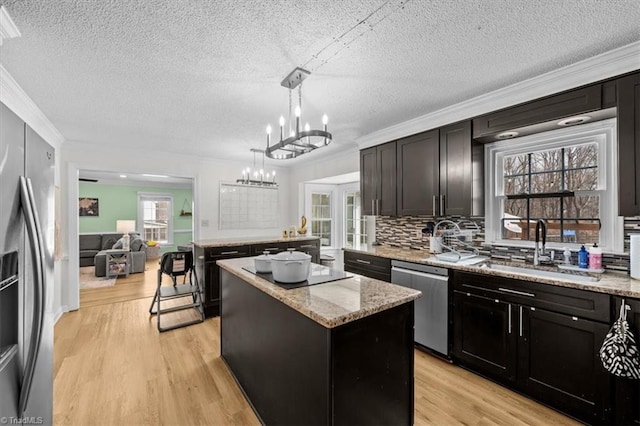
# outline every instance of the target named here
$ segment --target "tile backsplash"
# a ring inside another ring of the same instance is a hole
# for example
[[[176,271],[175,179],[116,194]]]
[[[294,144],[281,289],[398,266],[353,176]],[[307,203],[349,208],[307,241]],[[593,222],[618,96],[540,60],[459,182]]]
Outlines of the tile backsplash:
[[[435,218],[428,216],[401,216],[397,217],[380,216],[376,218],[376,241],[381,244],[396,247],[419,250],[429,250],[429,239],[420,231],[430,222],[437,222],[444,218]],[[469,218],[480,226],[480,231],[474,233],[473,244],[479,249],[480,253],[498,259],[502,259],[515,262],[533,263],[533,249],[509,246],[484,245],[484,217]],[[630,234],[640,233],[640,216],[626,217],[624,221],[624,254],[603,253],[602,263],[605,269],[629,273],[629,260]],[[572,252],[572,264],[577,264],[577,252]],[[555,256],[558,262],[562,260],[562,254],[556,251]],[[463,219],[456,216],[456,218],[447,218],[456,221]]]

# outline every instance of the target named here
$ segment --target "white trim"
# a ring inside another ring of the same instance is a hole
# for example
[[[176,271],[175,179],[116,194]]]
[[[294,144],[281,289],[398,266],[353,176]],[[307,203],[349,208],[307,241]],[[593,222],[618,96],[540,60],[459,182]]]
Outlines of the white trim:
[[[61,304],[68,306],[69,310],[76,310],[80,308],[79,285],[79,277],[80,273],[79,264],[79,220],[77,212],[78,207],[79,187],[78,179],[79,171],[77,164],[69,163],[67,171],[67,212],[66,216],[67,220],[67,257],[68,255],[67,270],[68,283],[66,295],[63,288],[64,297]]]
[[[599,244],[607,252],[623,252],[623,234],[620,230],[620,219],[617,212],[618,196],[616,118],[612,119],[570,127],[508,140],[501,141],[485,145],[485,230],[486,244],[491,245],[525,247],[533,248],[533,242],[527,241],[501,240],[501,230],[493,220],[501,216],[501,197],[493,196],[500,193],[501,189],[496,186],[502,175],[501,158],[502,154],[508,149],[509,155],[531,151],[533,149],[543,149],[547,146],[557,144],[559,140],[571,138],[571,144],[593,141],[599,145],[600,173],[605,171],[606,175],[599,175],[600,204],[600,216],[603,218]],[[558,249],[566,246],[572,249],[580,248],[581,242],[576,244],[566,243],[547,243],[548,248]]]
[[[338,204],[341,204],[338,193],[338,185],[332,184],[324,184],[304,183],[305,199],[305,216],[308,220],[308,235],[312,235],[312,224],[313,218],[311,209],[312,207],[312,194],[326,194],[330,196],[331,212],[331,218],[323,221],[330,221],[331,225],[331,246],[321,246],[321,248],[332,249],[339,249],[341,246],[341,239],[340,232],[338,231],[340,224],[340,219],[342,215],[339,214]]]
[[[53,324],[55,325],[62,316],[65,313],[69,311],[68,307],[65,305],[63,305],[59,307],[58,308],[54,313],[53,316]]]
[[[137,194],[137,232],[144,237],[145,236],[144,227],[144,201],[169,201],[170,205],[167,213],[168,213],[167,241],[159,240],[160,244],[174,245],[173,215],[174,209],[174,199],[172,193],[147,192],[139,191]]]
[[[581,61],[476,97],[471,99],[357,138],[356,142],[361,149],[376,145],[462,120],[549,95],[640,69],[640,41],[638,41]]]
[[[9,39],[19,37],[22,35],[12,19],[4,5],[0,7],[0,46],[2,46],[4,39]]]
[[[57,150],[58,150],[65,141],[64,137],[55,127],[33,101],[13,78],[4,67],[0,63],[0,100],[24,121]]]

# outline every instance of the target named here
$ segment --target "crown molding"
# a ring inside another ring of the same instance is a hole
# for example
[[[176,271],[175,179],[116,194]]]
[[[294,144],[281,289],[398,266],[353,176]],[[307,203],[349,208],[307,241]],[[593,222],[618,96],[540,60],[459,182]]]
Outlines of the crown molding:
[[[49,120],[9,73],[0,63],[0,100],[23,120],[43,138],[58,150],[65,141],[64,137]]]
[[[570,89],[595,82],[640,69],[640,41],[638,41],[581,61],[505,87],[419,117],[359,137],[355,140],[361,149],[376,145],[477,116]]]
[[[4,39],[8,39],[18,37],[22,35],[10,16],[7,10],[4,6],[0,6],[0,46],[2,46]]]

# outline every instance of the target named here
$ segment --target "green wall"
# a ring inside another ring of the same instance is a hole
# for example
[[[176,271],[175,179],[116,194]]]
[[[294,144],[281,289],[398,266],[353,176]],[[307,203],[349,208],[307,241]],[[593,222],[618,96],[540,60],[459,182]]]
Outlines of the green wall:
[[[79,182],[79,197],[99,198],[99,217],[79,216],[79,233],[88,233],[116,232],[116,220],[137,220],[137,214],[138,192],[169,194],[173,195],[173,230],[189,230],[189,232],[174,232],[174,246],[161,246],[161,252],[175,250],[176,246],[186,244],[193,240],[192,231],[192,216],[179,216],[186,199],[186,210],[191,211],[193,198],[191,189],[183,189],[159,187],[106,184],[87,182]]]

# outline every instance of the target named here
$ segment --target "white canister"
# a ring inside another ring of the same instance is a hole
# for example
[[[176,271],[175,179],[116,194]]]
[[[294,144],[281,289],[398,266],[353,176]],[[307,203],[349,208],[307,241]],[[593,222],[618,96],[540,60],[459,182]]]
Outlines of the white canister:
[[[430,237],[429,240],[430,253],[442,253],[442,237]]]
[[[630,275],[632,278],[640,280],[640,234],[630,234]]]

